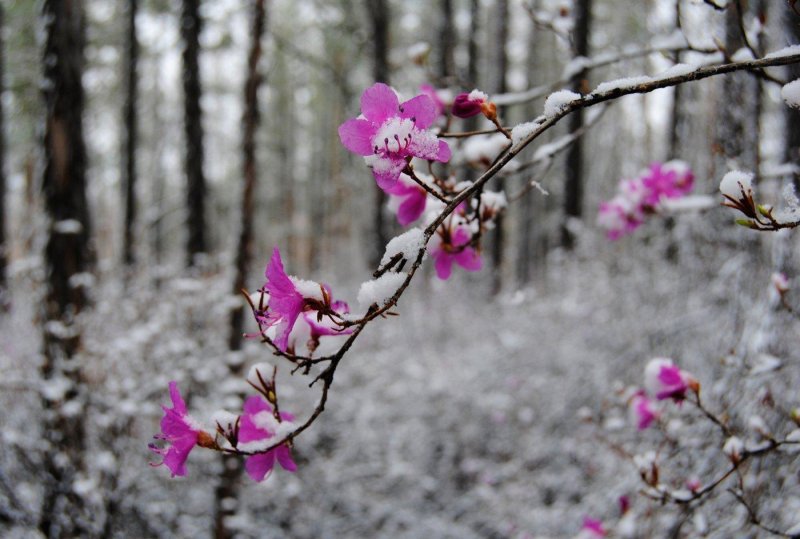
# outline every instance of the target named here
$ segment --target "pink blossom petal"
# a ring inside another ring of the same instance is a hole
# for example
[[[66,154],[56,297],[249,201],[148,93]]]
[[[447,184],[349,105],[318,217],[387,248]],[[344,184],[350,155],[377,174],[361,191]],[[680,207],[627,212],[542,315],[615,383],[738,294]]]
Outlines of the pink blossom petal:
[[[197,442],[197,433],[191,430],[187,434],[178,438],[170,438],[171,446],[165,454],[163,462],[171,472],[173,476],[185,476],[187,472],[185,464],[189,454]]]
[[[270,296],[270,307],[272,311],[270,317],[274,320],[280,320],[277,326],[278,335],[274,343],[280,350],[285,351],[288,344],[288,338],[296,320],[303,308],[304,298],[296,289],[293,283],[285,273],[277,246],[273,252],[272,258],[266,269],[267,282],[265,287]]]
[[[471,272],[480,271],[482,267],[482,259],[475,249],[471,248],[467,248],[454,256],[456,263],[464,269]]]
[[[259,482],[265,479],[267,475],[271,472],[274,466],[275,458],[274,450],[266,453],[250,456],[245,463],[245,468],[249,476],[255,481]]]
[[[361,96],[361,110],[363,115],[371,122],[375,124],[382,124],[385,120],[398,114],[398,110],[399,102],[396,94],[388,85],[381,83],[376,83],[371,87],[366,89]]]
[[[397,214],[398,221],[402,226],[406,226],[420,217],[425,210],[427,199],[426,193],[416,188],[413,193],[409,195],[399,207]]]
[[[241,417],[239,429],[239,441],[243,443],[254,441],[262,440],[270,437],[270,433],[264,429],[260,428],[256,426],[251,415],[246,414]]]
[[[350,151],[362,156],[372,155],[374,150],[372,140],[375,133],[375,128],[369,121],[361,119],[350,119],[345,122],[339,127],[338,131],[342,144]]]
[[[429,96],[423,94],[415,97],[399,105],[401,118],[413,118],[416,127],[420,129],[424,129],[428,127],[433,123],[437,116],[436,105]]]
[[[274,450],[277,459],[281,466],[286,470],[290,472],[294,472],[297,470],[297,466],[292,457],[290,448],[285,445],[281,445]]]
[[[441,162],[448,162],[450,159],[452,154],[449,146],[444,140],[440,140],[438,144],[438,151],[436,155],[435,160]]]
[[[388,157],[382,157],[374,161],[372,169],[373,174],[379,187],[385,191],[393,188],[398,180],[400,174],[406,165],[405,159]]]
[[[170,395],[173,405],[174,411],[182,415],[186,415],[187,411],[186,405],[180,394],[176,381],[169,381],[169,389]]]
[[[272,407],[260,396],[255,395],[247,398],[243,406],[243,411],[247,414],[254,415],[263,411],[272,413]]]
[[[442,251],[441,251],[433,255],[435,261],[434,265],[438,278],[442,280],[447,280],[451,276],[453,259],[450,255]]]

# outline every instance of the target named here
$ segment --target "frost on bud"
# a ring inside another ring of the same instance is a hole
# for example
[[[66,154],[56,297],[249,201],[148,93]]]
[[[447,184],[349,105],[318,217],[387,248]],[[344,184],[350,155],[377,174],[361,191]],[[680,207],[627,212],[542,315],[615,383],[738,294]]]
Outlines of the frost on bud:
[[[754,176],[752,173],[738,170],[730,171],[724,175],[720,183],[719,189],[722,195],[733,200],[738,200],[748,195],[753,196],[752,181]]]
[[[749,418],[748,423],[748,427],[753,431],[762,437],[768,439],[772,438],[770,430],[765,421],[759,416],[754,415]]]
[[[734,464],[741,462],[744,451],[744,444],[737,436],[732,436],[727,439],[723,447],[723,452],[730,460]]]
[[[793,422],[799,426],[800,426],[800,408],[793,408],[790,414],[790,416]]]
[[[692,477],[686,480],[686,487],[690,492],[695,493],[701,489],[702,485],[701,481],[696,477]]]

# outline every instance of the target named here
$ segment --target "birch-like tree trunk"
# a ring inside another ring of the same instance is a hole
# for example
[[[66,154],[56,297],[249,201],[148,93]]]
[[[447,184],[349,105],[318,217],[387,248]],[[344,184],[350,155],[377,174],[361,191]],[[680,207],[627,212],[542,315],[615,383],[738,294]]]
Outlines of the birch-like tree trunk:
[[[131,267],[135,263],[134,244],[134,228],[136,220],[136,211],[137,207],[135,191],[136,181],[137,112],[138,56],[139,47],[137,38],[136,19],[139,0],[128,0],[127,25],[127,59],[125,79],[126,91],[126,97],[124,105],[124,116],[125,134],[123,158],[123,178],[125,213],[123,231],[123,263],[127,266]]]

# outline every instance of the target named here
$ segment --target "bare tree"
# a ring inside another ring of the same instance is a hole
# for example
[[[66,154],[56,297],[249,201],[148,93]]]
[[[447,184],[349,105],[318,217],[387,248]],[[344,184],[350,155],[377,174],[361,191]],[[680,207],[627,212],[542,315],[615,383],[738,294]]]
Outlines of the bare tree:
[[[508,67],[508,55],[506,49],[509,33],[509,7],[508,0],[498,0],[495,7],[493,19],[496,25],[493,32],[496,41],[491,56],[494,71],[492,85],[492,92],[498,95],[507,91],[506,78]],[[492,294],[498,294],[502,286],[503,260],[505,243],[504,220],[502,212],[496,218],[494,231],[491,243],[492,279],[491,290]],[[505,184],[503,176],[499,176],[496,181],[497,191],[504,191]]]
[[[375,81],[390,84],[390,70],[388,58],[390,43],[389,27],[390,9],[387,0],[367,0],[368,13],[372,28],[373,44],[373,74]],[[375,185],[374,190],[374,213],[372,230],[373,240],[370,244],[369,263],[373,268],[378,266],[388,239],[388,224],[384,216],[384,208],[387,198],[385,193]]]
[[[561,245],[567,249],[574,247],[574,238],[567,225],[569,219],[582,217],[583,211],[583,142],[579,137],[571,146],[567,152],[565,163],[564,222],[562,226],[561,237]],[[574,57],[588,56],[590,44],[591,16],[592,0],[577,0],[574,4],[574,28],[572,36]],[[578,110],[568,118],[568,132],[574,132],[580,130],[584,123],[583,110]],[[584,90],[586,71],[581,71],[574,76],[571,81],[571,90],[577,92]]]
[[[84,43],[82,3],[45,0],[41,14],[45,35],[43,58],[43,94],[45,114],[43,147],[44,163],[42,188],[46,211],[50,221],[45,252],[46,284],[43,319],[44,362],[41,369],[45,385],[56,383],[67,388],[62,394],[47,395],[43,402],[46,413],[42,429],[49,446],[44,455],[44,468],[47,475],[39,528],[46,537],[83,537],[92,535],[83,498],[74,491],[73,483],[84,469],[83,456],[85,441],[84,414],[74,412],[83,408],[85,398],[80,356],[81,336],[77,318],[88,302],[84,276],[92,265],[89,211],[86,194],[86,174],[87,160],[82,121],[84,94],[81,81]]]
[[[785,157],[786,161],[800,166],[800,128],[800,110],[792,107],[785,107],[786,138],[785,149]],[[796,43],[800,42],[800,15],[787,8],[785,11],[785,19],[786,33],[792,42]],[[800,79],[800,64],[790,64],[787,69],[788,80],[796,80]],[[795,189],[800,193],[800,172],[796,172],[794,178]]]
[[[185,114],[184,118],[185,142],[186,146],[185,163],[187,178],[187,205],[188,217],[187,266],[195,265],[197,256],[207,252],[205,213],[207,187],[203,169],[204,153],[203,142],[202,112],[200,107],[201,89],[198,60],[200,51],[199,38],[202,23],[199,12],[199,0],[182,0],[181,34],[184,41],[183,58],[183,81]]]
[[[123,231],[123,263],[127,266],[131,266],[135,263],[133,229],[136,218],[136,198],[135,194],[136,170],[137,116],[136,112],[137,102],[137,85],[138,79],[137,70],[139,45],[137,40],[136,17],[138,9],[138,0],[128,0],[127,24],[127,58],[125,78],[126,92],[124,112],[125,138],[123,156],[123,177],[125,208],[125,214]]]
[[[0,101],[0,308],[4,307],[8,304],[6,299],[8,250],[6,231],[5,198],[6,190],[5,159],[6,150],[5,133],[5,118],[2,99]],[[5,44],[3,40],[3,33],[5,26],[5,19],[4,8],[0,4],[0,98],[5,90],[4,78],[5,72],[5,64],[4,60],[5,50]]]
[[[440,26],[438,30],[439,38],[438,74],[443,84],[449,84],[456,71],[455,60],[456,34],[454,24],[453,4],[451,0],[440,0]]]

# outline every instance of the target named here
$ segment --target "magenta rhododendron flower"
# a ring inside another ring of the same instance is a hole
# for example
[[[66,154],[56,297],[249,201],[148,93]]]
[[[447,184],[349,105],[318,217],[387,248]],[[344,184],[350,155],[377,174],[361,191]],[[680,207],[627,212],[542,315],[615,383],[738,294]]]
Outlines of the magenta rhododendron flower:
[[[670,359],[664,358],[655,358],[648,363],[645,369],[645,386],[650,393],[656,396],[657,400],[672,399],[677,402],[682,401],[686,396],[688,390],[699,391],[699,384],[695,378],[689,373],[678,368]]]
[[[484,108],[484,104],[488,103],[488,96],[483,92],[476,89],[468,94],[464,93],[457,95],[454,99],[452,107],[452,114],[460,118],[468,118],[481,113]]]
[[[475,248],[471,246],[472,234],[467,224],[458,224],[454,226],[444,223],[432,237],[427,249],[434,260],[434,265],[439,279],[446,280],[451,276],[453,262],[457,264],[466,270],[472,272],[481,270],[482,262],[480,255]]]
[[[437,117],[436,106],[428,95],[419,95],[401,104],[394,90],[385,84],[377,83],[365,90],[361,97],[361,106],[362,116],[348,120],[339,127],[340,140],[347,149],[359,155],[367,157],[378,185],[384,190],[393,186],[411,158],[416,157],[427,160],[445,162],[450,159],[451,151],[446,142],[440,140],[427,129]]]
[[[164,411],[164,416],[161,421],[161,433],[153,437],[156,439],[165,441],[169,447],[159,448],[154,444],[150,444],[149,448],[155,453],[161,455],[163,459],[161,463],[152,464],[157,466],[163,463],[169,468],[173,476],[186,476],[186,470],[185,463],[189,454],[195,445],[208,446],[214,444],[211,436],[202,429],[197,422],[188,415],[185,403],[181,396],[175,381],[170,381],[169,388],[173,408],[162,407]]]
[[[239,432],[239,443],[244,443],[264,441],[274,437],[276,428],[280,424],[275,417],[273,407],[259,396],[252,396],[247,399],[244,405],[244,413],[241,417]],[[273,449],[248,457],[245,463],[245,468],[249,476],[256,481],[263,481],[273,469],[276,461],[285,469],[290,472],[296,471],[297,467],[291,456],[291,449],[287,444],[283,444]],[[292,421],[294,417],[290,414],[280,413],[281,421]]]
[[[694,174],[685,162],[678,161],[671,161],[663,164],[656,162],[652,163],[649,169],[641,178],[646,194],[643,204],[655,207],[662,198],[677,198],[689,194],[693,188]]]
[[[597,225],[606,230],[609,239],[614,240],[632,232],[644,223],[646,216],[659,212],[659,205],[662,200],[682,197],[690,193],[693,186],[694,176],[688,165],[684,162],[675,160],[663,164],[655,162],[637,178],[620,181],[616,196],[610,200],[600,204],[597,220]]]
[[[384,191],[390,195],[389,207],[395,210],[398,221],[402,226],[406,226],[419,218],[425,211],[428,195],[424,189],[405,174],[401,174],[398,181],[391,187]]]
[[[423,84],[419,87],[422,94],[427,95],[433,102],[436,108],[436,114],[437,118],[445,114],[445,113],[449,104],[445,102],[446,98],[449,101],[448,97],[451,98],[452,96],[444,97],[443,94],[447,94],[450,93],[446,90],[439,91],[434,86],[427,84]]]
[[[582,525],[580,537],[590,539],[598,539],[606,536],[606,531],[603,525],[602,521],[588,517],[585,517]]]
[[[639,430],[647,429],[659,416],[659,412],[652,401],[646,395],[644,391],[639,391],[630,399],[629,406],[629,411],[632,422],[636,425]]]

